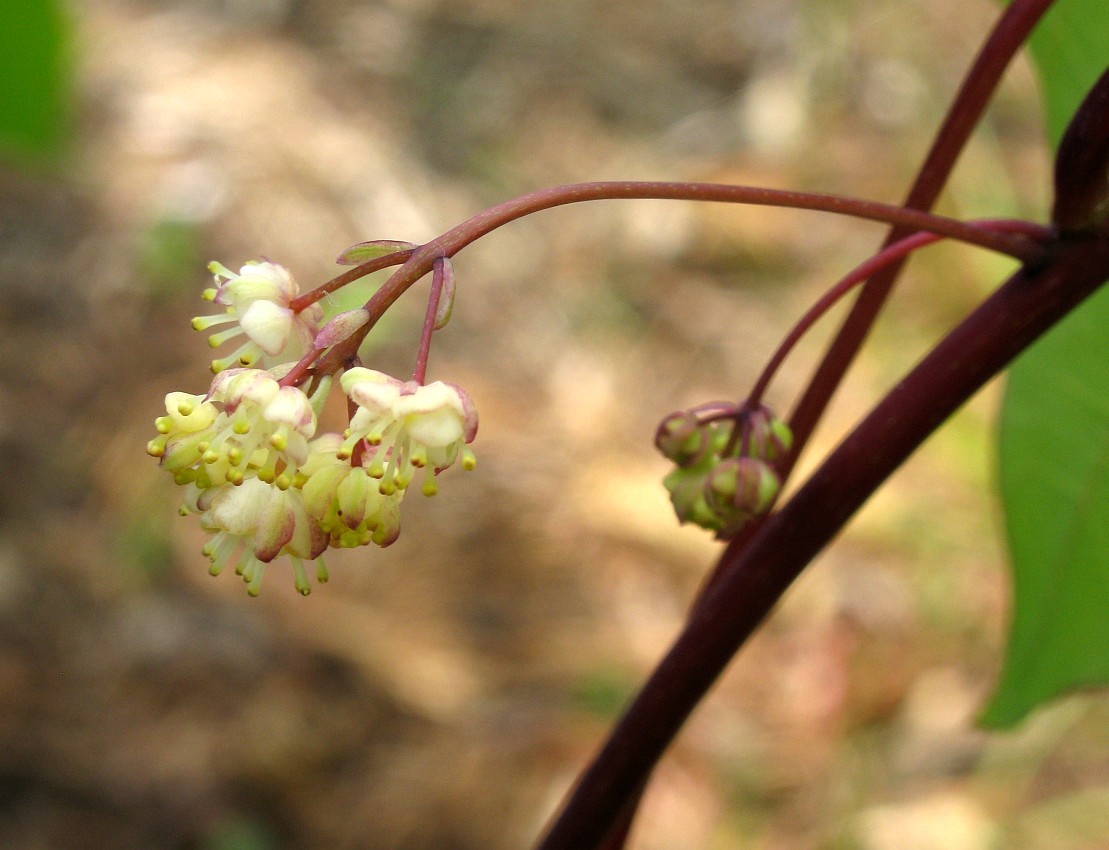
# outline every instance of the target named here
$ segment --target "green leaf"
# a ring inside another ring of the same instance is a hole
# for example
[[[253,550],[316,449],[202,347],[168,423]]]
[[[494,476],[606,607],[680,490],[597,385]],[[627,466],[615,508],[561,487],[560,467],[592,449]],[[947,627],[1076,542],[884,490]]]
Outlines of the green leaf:
[[[1016,723],[1039,704],[1071,689],[1109,683],[1109,346],[1109,289],[1103,287],[1083,308],[1072,314],[1024,355],[1011,369],[999,432],[1001,488],[1014,575],[1014,607],[1006,663],[997,689],[980,721],[1001,728]]]
[[[1109,291],[1104,288],[1021,357],[1010,370],[1000,421],[999,464],[1001,492],[1013,573],[1014,601],[1005,664],[998,684],[979,722],[997,728],[1014,725],[1040,704],[1073,689],[1109,685],[1109,343]],[[1057,146],[1075,109],[1104,70],[1109,52],[1109,4],[1102,0],[1058,0],[1032,36],[1031,51],[1041,82],[1049,135]]]
[[[58,152],[63,140],[68,119],[69,97],[66,20],[58,3],[53,0],[0,0],[0,108],[0,148],[23,158],[42,159]]]
[[[1057,0],[1031,36],[1029,46],[1043,97],[1047,128],[1052,147],[1056,148],[1077,107],[1097,78],[1104,72],[1109,54],[1109,4],[1102,0]]]

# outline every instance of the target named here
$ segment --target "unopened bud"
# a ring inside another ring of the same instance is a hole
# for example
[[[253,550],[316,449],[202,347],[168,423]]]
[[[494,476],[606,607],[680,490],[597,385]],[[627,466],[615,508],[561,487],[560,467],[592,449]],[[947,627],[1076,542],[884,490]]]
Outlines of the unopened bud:
[[[772,505],[780,488],[780,480],[771,467],[762,461],[748,457],[723,460],[713,468],[706,478],[704,489],[706,503],[720,519],[725,529],[740,527],[753,517],[765,513]]]
[[[704,454],[709,442],[709,436],[706,430],[693,414],[686,411],[671,414],[662,420],[656,432],[655,444],[663,456],[682,467],[687,467],[697,462]]]
[[[370,314],[363,307],[338,314],[329,321],[318,333],[313,344],[314,349],[321,350],[335,345],[344,341],[367,324]]]
[[[449,257],[443,257],[436,261],[442,268],[442,286],[434,320],[434,330],[440,330],[446,326],[452,315],[455,300],[456,288],[455,275],[452,262]]]
[[[792,432],[786,423],[774,415],[767,407],[760,407],[750,413],[746,423],[747,435],[742,454],[772,463],[779,460],[788,454],[792,445]]]
[[[670,494],[670,499],[678,519],[682,524],[691,523],[712,531],[720,531],[721,525],[718,515],[708,506],[705,496],[705,483],[709,468],[708,462],[689,468],[676,468],[663,479],[663,484]]]

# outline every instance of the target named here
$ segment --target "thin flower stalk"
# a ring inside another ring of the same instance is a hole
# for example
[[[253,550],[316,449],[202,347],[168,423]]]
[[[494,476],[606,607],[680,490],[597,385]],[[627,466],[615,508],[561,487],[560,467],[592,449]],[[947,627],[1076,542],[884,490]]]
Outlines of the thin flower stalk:
[[[936,233],[918,232],[885,247],[856,268],[826,291],[807,311],[781,342],[750,391],[744,406],[754,408],[759,405],[772,379],[788,355],[799,341],[828,310],[855,288],[882,270],[901,261],[916,250],[935,243],[946,238]],[[1018,234],[1045,244],[1053,237],[1051,229],[1028,221],[1001,219],[982,219],[971,223],[999,232]]]
[[[1005,71],[1054,0],[1013,0],[1003,11],[976,56],[951,104],[905,201],[905,208],[928,210],[934,205],[970,136],[977,126]],[[895,262],[878,272],[864,286],[789,418],[789,423],[795,437],[795,452],[782,472],[787,479],[794,464],[810,438],[831,398],[863,344],[903,267],[903,262]],[[915,230],[925,230],[896,224],[889,232],[882,246],[887,247]]]
[[[415,249],[405,249],[366,261],[340,274],[318,287],[298,297],[290,302],[290,308],[297,312],[302,311],[328,295],[361,278],[389,267],[402,264],[410,258]]]
[[[433,266],[433,274],[425,318],[422,328],[413,379],[418,384],[423,384],[425,380],[428,357],[430,352],[431,338],[434,332],[440,302],[443,292],[444,281],[447,259],[442,257],[436,259]]]

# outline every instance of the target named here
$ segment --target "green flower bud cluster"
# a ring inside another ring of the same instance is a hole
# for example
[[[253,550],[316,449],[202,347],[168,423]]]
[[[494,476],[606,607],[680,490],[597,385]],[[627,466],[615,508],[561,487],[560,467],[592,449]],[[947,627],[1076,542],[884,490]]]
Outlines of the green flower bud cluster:
[[[676,468],[663,478],[679,521],[694,524],[715,532],[719,538],[733,538],[752,518],[766,513],[772,507],[782,483],[774,465],[788,454],[792,441],[791,429],[766,408],[738,409],[732,405],[717,403],[671,414],[660,423],[655,440],[656,446],[665,457],[674,462]]]

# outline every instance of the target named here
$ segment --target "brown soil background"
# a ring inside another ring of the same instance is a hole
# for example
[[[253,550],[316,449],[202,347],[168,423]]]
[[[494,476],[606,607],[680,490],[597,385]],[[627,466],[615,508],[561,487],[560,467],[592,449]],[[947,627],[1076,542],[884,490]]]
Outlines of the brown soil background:
[[[670,641],[719,546],[672,519],[650,443],[655,422],[673,408],[742,393],[789,324],[823,288],[870,252],[882,234],[876,226],[802,213],[668,203],[603,203],[545,213],[509,227],[459,255],[456,317],[433,347],[430,375],[466,385],[482,413],[477,472],[448,474],[436,499],[410,498],[396,546],[329,557],[333,581],[303,600],[279,567],[254,601],[232,577],[208,578],[196,522],[176,517],[177,493],[142,451],[167,390],[202,390],[209,351],[186,320],[201,312],[206,260],[275,259],[310,287],[330,277],[341,248],[368,238],[425,240],[489,204],[547,184],[605,178],[721,179],[898,200],[995,8],[987,1],[919,3],[513,0],[200,0],[73,3],[80,107],[67,163],[52,174],[0,171],[2,380],[0,400],[0,848],[508,850],[529,845],[626,700]],[[1109,846],[1109,712],[1105,698],[1070,698],[1001,736],[977,732],[972,721],[998,670],[1007,614],[1007,582],[992,484],[989,429],[999,390],[994,386],[929,442],[805,575],[690,722],[651,784],[632,847],[782,850],[1093,850]],[[946,245],[919,257],[838,399],[809,458],[817,458],[920,353],[1006,272],[1004,261]],[[959,216],[1044,215],[1049,173],[1030,70],[1018,64],[965,157],[942,207]],[[414,291],[375,337],[374,365],[397,374],[410,369],[422,308]],[[787,410],[829,331],[822,327],[783,372],[770,400]]]

